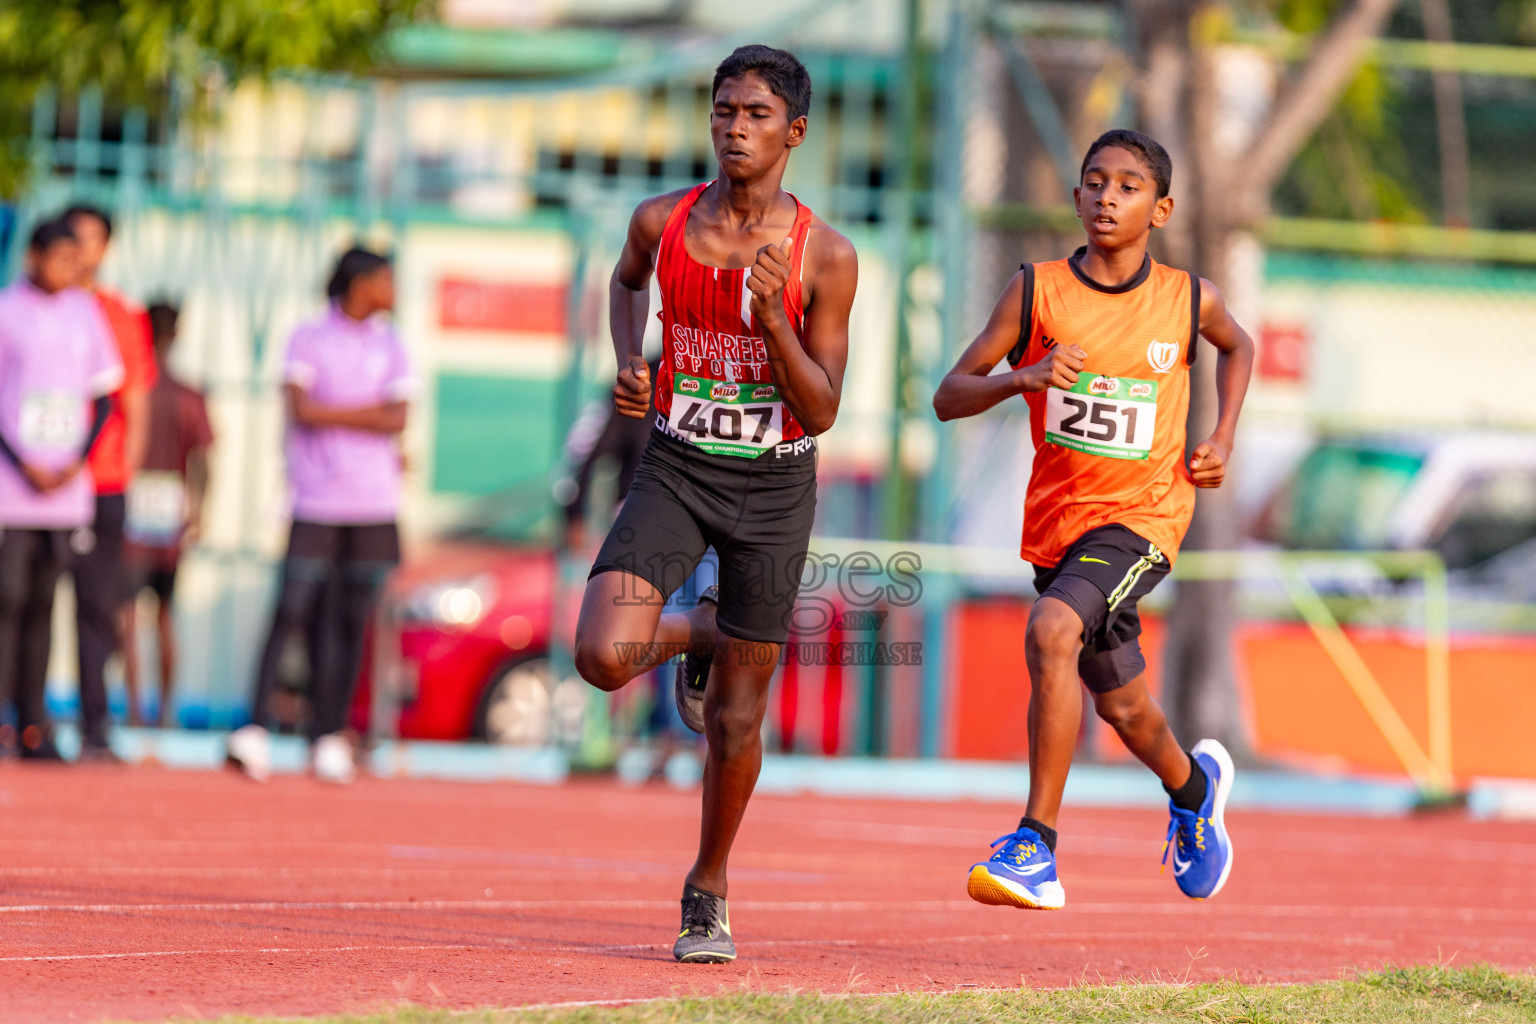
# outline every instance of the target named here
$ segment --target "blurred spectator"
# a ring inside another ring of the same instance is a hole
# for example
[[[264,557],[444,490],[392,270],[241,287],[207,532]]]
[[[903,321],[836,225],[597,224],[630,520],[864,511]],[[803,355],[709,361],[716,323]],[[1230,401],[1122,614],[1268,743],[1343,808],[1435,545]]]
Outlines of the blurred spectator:
[[[556,497],[564,506],[566,524],[564,542],[569,551],[580,552],[584,547],[594,471],[604,459],[612,462],[615,475],[614,512],[625,499],[654,426],[650,417],[620,416],[609,394],[585,407],[565,440],[565,456],[575,467],[573,475],[556,484]],[[697,749],[702,739],[685,727],[677,711],[671,690],[676,665],[670,660],[640,678],[646,689],[649,710],[641,729],[643,743],[653,751],[652,775],[663,778],[669,757],[678,750]],[[685,584],[668,598],[665,612],[688,611],[696,605],[700,593],[718,583],[718,554],[711,546]],[[647,361],[652,381],[658,378],[660,361],[658,356]]]
[[[59,761],[45,704],[46,675],[51,643],[52,609],[57,580],[76,553],[89,546],[94,497],[89,473],[81,472],[109,417],[109,395],[121,386],[124,372],[108,325],[92,296],[74,286],[80,277],[79,246],[66,219],[43,222],[31,233],[25,277],[0,291],[0,710],[15,700],[21,757]]]
[[[92,543],[83,543],[74,564],[80,700],[81,760],[115,760],[108,746],[108,704],[105,677],[106,663],[119,644],[119,613],[127,593],[123,558],[126,489],[144,454],[147,431],[147,394],[155,382],[156,370],[144,311],[99,283],[97,276],[111,240],[112,222],[107,213],[93,206],[75,205],[63,215],[79,243],[79,285],[92,293],[111,331],[124,371],[122,384],[89,462],[96,493]]]
[[[282,652],[292,631],[310,626],[312,767],[318,779],[349,782],[355,773],[352,745],[342,733],[361,661],[365,629],[385,576],[400,559],[396,519],[402,471],[397,438],[406,425],[407,401],[416,387],[404,348],[392,328],[375,316],[393,309],[395,295],[393,271],[387,258],[360,248],[343,254],[326,289],[333,305],[323,317],[295,330],[283,368],[289,418],[286,447],[288,480],[293,494],[293,520],[273,622],[259,667],[250,725],[236,731],[229,739],[229,758],[256,779],[270,772],[269,703],[277,684]]]
[[[144,462],[128,487],[126,516],[128,600],[123,609],[122,640],[130,724],[141,724],[136,611],[137,597],[146,589],[156,597],[160,690],[157,724],[163,728],[168,720],[177,656],[173,609],[173,595],[181,551],[199,538],[208,479],[207,454],[213,438],[203,394],[173,377],[167,362],[177,333],[178,309],[159,302],[150,306],[148,316],[159,376],[147,403],[148,436]]]
[[[653,426],[648,417],[629,417],[618,414],[611,396],[605,394],[602,400],[585,409],[572,428],[565,445],[567,459],[576,465],[574,476],[557,486],[557,496],[564,506],[566,525],[565,541],[568,548],[574,551],[582,549],[585,543],[585,527],[594,468],[602,459],[614,460],[617,474],[615,505],[623,501],[630,487]],[[659,359],[652,359],[648,363],[653,380],[658,373]]]

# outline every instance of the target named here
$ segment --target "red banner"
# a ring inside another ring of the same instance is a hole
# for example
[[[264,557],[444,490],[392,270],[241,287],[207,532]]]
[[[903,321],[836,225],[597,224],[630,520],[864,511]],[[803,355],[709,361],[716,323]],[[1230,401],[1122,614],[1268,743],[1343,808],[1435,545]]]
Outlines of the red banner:
[[[441,280],[439,287],[439,326],[446,330],[460,329],[558,335],[564,337],[567,327],[567,286],[563,284],[531,284],[519,282],[495,282],[449,277]]]

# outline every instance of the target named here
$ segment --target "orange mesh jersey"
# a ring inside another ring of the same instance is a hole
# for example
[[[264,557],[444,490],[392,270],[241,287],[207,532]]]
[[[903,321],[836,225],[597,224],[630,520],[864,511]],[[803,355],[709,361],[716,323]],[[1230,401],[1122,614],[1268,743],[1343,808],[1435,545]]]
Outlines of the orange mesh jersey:
[[[1139,274],[1123,285],[1110,288],[1094,282],[1078,268],[1083,249],[1070,259],[1024,266],[1023,322],[1019,342],[1008,356],[1014,368],[1040,361],[1055,345],[1078,345],[1086,354],[1083,371],[1075,388],[1027,394],[1035,454],[1024,512],[1021,556],[1033,564],[1052,567],[1085,532],[1109,524],[1120,524],[1155,544],[1172,560],[1187,530],[1194,509],[1195,489],[1184,458],[1190,365],[1198,335],[1200,297],[1198,276],[1158,264],[1147,257]]]

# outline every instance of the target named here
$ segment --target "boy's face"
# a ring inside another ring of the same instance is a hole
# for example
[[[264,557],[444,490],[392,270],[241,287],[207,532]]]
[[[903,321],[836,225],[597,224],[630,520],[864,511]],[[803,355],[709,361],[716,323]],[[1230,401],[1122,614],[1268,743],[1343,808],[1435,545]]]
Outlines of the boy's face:
[[[1170,197],[1158,198],[1156,184],[1148,168],[1135,153],[1120,147],[1105,147],[1093,155],[1078,187],[1074,189],[1076,209],[1090,240],[1102,248],[1116,249],[1143,241],[1152,227],[1163,227],[1171,215],[1174,203]]]
[[[723,173],[735,180],[750,179],[768,170],[785,157],[787,149],[801,145],[806,127],[805,117],[789,120],[785,101],[773,93],[764,79],[754,72],[748,72],[740,76],[723,81],[715,96],[711,119],[711,134],[716,156]]]
[[[79,244],[80,272],[82,276],[94,275],[105,258],[109,241],[105,224],[96,216],[88,214],[79,214],[70,219],[70,226]]]
[[[63,238],[54,241],[44,249],[30,249],[27,258],[29,276],[35,285],[46,293],[52,294],[75,285],[80,276],[79,246],[74,240]]]
[[[390,311],[394,309],[395,301],[395,283],[392,267],[386,264],[364,277],[359,278],[355,286],[366,290],[366,300],[376,311]]]

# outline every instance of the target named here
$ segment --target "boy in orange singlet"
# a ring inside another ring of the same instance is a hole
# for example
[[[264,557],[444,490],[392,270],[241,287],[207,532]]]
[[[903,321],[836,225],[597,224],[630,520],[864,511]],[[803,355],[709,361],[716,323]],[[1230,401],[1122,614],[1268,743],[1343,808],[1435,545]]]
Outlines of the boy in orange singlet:
[[[1113,726],[1129,750],[1158,775],[1170,797],[1169,841],[1177,884],[1192,899],[1213,897],[1226,882],[1234,858],[1223,816],[1235,769],[1222,744],[1209,738],[1182,750],[1146,687],[1137,602],[1167,574],[1194,512],[1195,488],[1221,486],[1252,366],[1253,344],[1209,281],[1153,262],[1146,251],[1150,234],[1172,216],[1171,161],[1161,144],[1138,132],[1116,129],[1096,139],[1085,158],[1075,199],[1088,244],[1066,260],[1023,266],[1009,283],[986,325],[936,391],[933,404],[941,421],[977,414],[1021,392],[1029,406],[1035,455],[1025,507],[1021,556],[1035,566],[1038,598],[1029,617],[1024,649],[1032,687],[1028,717],[1030,795],[1018,829],[994,842],[994,855],[969,871],[968,895],[985,904],[1056,910],[1066,903],[1054,857],[1057,817],[1080,723],[1079,678],[1090,688],[1098,715]],[[1185,460],[1189,373],[1201,335],[1216,348],[1219,415],[1215,431]],[[1006,356],[1013,372],[993,375],[991,370]]]

